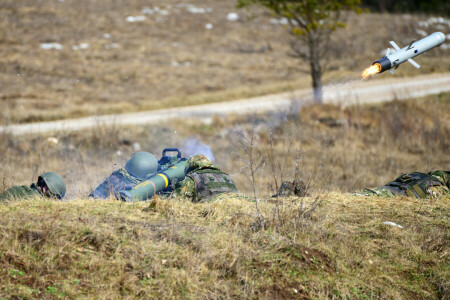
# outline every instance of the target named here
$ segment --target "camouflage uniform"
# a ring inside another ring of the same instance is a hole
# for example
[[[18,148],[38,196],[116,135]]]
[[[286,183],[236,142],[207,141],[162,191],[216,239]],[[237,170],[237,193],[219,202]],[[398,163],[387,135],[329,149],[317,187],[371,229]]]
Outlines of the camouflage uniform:
[[[21,200],[25,200],[34,198],[39,197],[43,197],[43,195],[37,186],[33,183],[30,187],[24,185],[20,186],[14,186],[8,189],[2,193],[0,195],[0,203],[4,203],[16,201]]]
[[[227,193],[239,193],[234,182],[229,175],[221,171],[218,167],[214,166],[206,156],[199,154],[189,159],[186,168],[186,178],[175,186],[175,195],[182,197],[191,198],[193,202],[201,202],[217,200],[218,196],[223,197],[223,194]]]
[[[393,181],[383,186],[373,189],[364,189],[362,192],[363,195],[374,195],[388,197],[392,197],[400,195],[418,198],[439,197],[450,193],[450,171],[433,171],[426,173],[415,172],[408,174],[403,174]]]
[[[89,196],[96,199],[105,199],[111,196],[113,196],[120,199],[118,193],[123,190],[133,187],[142,182],[144,180],[133,176],[124,168],[115,171],[94,190]]]

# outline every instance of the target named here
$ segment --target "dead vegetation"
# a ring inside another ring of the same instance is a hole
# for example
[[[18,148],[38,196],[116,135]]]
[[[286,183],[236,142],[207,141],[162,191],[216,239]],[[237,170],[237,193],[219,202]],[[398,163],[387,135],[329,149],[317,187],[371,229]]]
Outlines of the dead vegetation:
[[[438,299],[448,297],[448,256],[446,243],[448,227],[443,220],[449,212],[449,197],[434,201],[402,198],[390,199],[358,197],[336,193],[323,196],[325,201],[308,216],[301,217],[296,213],[300,206],[299,198],[284,198],[282,206],[290,207],[280,213],[280,222],[267,224],[265,228],[254,232],[251,224],[256,218],[254,203],[247,200],[229,198],[217,203],[196,204],[182,200],[155,200],[149,203],[123,204],[119,202],[72,201],[67,203],[39,201],[17,203],[0,207],[0,274],[0,296],[11,298],[64,298],[95,297],[100,299],[130,297],[161,298],[295,298],[299,299],[320,298],[391,298],[402,299],[419,298]],[[275,204],[269,201],[260,201],[261,214],[270,215]],[[383,224],[384,221],[396,221],[403,229]],[[305,198],[302,205],[309,206],[314,198]]]
[[[450,140],[449,93],[426,98],[364,106],[339,107],[329,105],[303,107],[299,114],[256,115],[252,117],[231,116],[225,119],[215,117],[211,123],[173,122],[156,126],[128,127],[99,127],[85,132],[58,133],[53,136],[0,136],[2,172],[0,181],[2,189],[14,184],[28,184],[42,172],[50,170],[61,173],[68,186],[67,202],[31,201],[0,206],[0,297],[19,298],[79,298],[95,296],[100,299],[144,297],[149,298],[319,298],[448,299],[448,230],[449,198],[418,200],[401,197],[393,199],[358,197],[343,192],[384,184],[404,172],[449,169],[448,149]],[[130,204],[113,201],[80,201],[106,176],[119,167],[136,151],[146,150],[158,155],[167,146],[182,147],[186,138],[194,138],[211,146],[217,164],[230,174],[248,199],[227,198],[215,203],[195,204],[181,199],[163,200],[156,198],[149,202]],[[308,197],[270,198],[282,180],[304,179]],[[394,222],[404,228],[392,226],[383,222]]]
[[[174,0],[167,0],[159,4],[138,0],[123,2],[107,0],[93,2],[88,0],[72,1],[3,0],[0,7],[0,107],[2,124],[71,118],[90,115],[129,112],[221,101],[310,87],[309,75],[303,72],[309,66],[289,57],[289,36],[284,26],[263,10],[252,9],[252,16],[245,10],[236,10],[234,1],[189,1],[195,9],[213,9],[204,13],[191,13],[186,5]],[[436,22],[427,27],[419,26],[419,21],[428,21],[428,16],[373,14],[349,17],[347,29],[337,31],[333,39],[328,65],[329,73],[325,75],[324,83],[342,82],[346,78],[359,78],[361,71],[382,55],[392,39],[402,46],[421,36],[415,31],[420,30],[429,34],[435,31],[449,32],[448,24]],[[422,66],[420,71],[406,65],[399,68],[396,77],[449,71],[449,50],[435,49],[416,59]],[[59,43],[63,48],[59,50],[45,50],[40,48],[41,43]],[[142,10],[156,7],[170,14],[144,14]],[[131,23],[126,21],[127,16],[146,16],[144,21]],[[235,22],[226,21],[229,12],[237,12],[241,18]],[[204,28],[209,23],[213,29]]]

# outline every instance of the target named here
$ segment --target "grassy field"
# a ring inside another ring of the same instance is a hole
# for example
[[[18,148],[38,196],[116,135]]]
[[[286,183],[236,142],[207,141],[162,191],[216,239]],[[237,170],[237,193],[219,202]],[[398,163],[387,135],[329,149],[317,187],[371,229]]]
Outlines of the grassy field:
[[[55,298],[174,298],[423,299],[448,299],[450,294],[448,253],[450,198],[418,200],[399,197],[392,199],[353,196],[350,192],[387,183],[402,173],[450,168],[450,97],[448,93],[430,97],[362,106],[305,106],[298,112],[279,112],[263,115],[216,117],[210,122],[175,121],[149,126],[98,126],[88,131],[18,136],[0,133],[0,192],[14,184],[30,184],[44,171],[56,171],[65,179],[68,191],[64,202],[29,201],[0,205],[0,299]],[[191,6],[168,0],[157,9],[147,1],[80,0],[24,1],[3,0],[0,7],[0,124],[48,120],[212,102],[309,87],[309,77],[301,71],[305,65],[289,57],[285,28],[272,20],[273,16],[260,10],[238,11],[240,20],[233,22],[227,20],[227,14],[235,10],[233,1],[193,1]],[[195,204],[182,199],[163,200],[156,198],[148,202],[128,204],[112,200],[97,202],[85,200],[88,193],[113,171],[121,167],[136,151],[148,151],[158,156],[165,147],[179,147],[187,157],[193,141],[199,146],[211,148],[217,165],[230,174],[248,200],[229,198],[215,203]],[[343,78],[358,78],[362,70],[381,55],[391,39],[403,46],[419,36],[417,30],[449,33],[448,21],[421,16],[366,14],[362,16],[349,16],[347,29],[336,32],[325,83],[341,82]],[[450,72],[449,51],[441,47],[419,57],[420,70],[403,65],[395,76]],[[300,178],[307,183],[308,197],[271,199],[283,181]],[[59,43],[63,49],[44,50],[42,43]],[[146,16],[142,22],[127,22],[136,16]],[[404,228],[388,225],[383,222],[394,222]],[[255,196],[259,201],[257,214]]]
[[[195,154],[186,152],[189,141],[210,146],[217,164],[231,174],[242,191],[249,192],[253,190],[253,185],[249,179],[249,164],[250,138],[253,132],[253,148],[254,160],[263,159],[263,167],[255,174],[258,197],[272,195],[283,180],[292,180],[296,174],[313,185],[315,189],[350,191],[370,186],[381,185],[395,178],[401,173],[450,168],[448,152],[450,137],[450,93],[436,96],[406,101],[395,101],[376,105],[341,107],[328,105],[303,107],[299,114],[291,115],[281,112],[269,115],[216,117],[211,123],[200,123],[176,121],[165,124],[134,127],[100,126],[84,132],[60,133],[52,135],[26,136],[12,136],[4,133],[0,137],[0,144],[2,171],[0,178],[0,191],[13,183],[24,184],[36,179],[38,174],[51,169],[59,173],[68,181],[68,198],[78,198],[86,195],[109,174],[124,165],[134,151],[148,151],[159,157],[165,147],[179,147],[185,155]]]
[[[86,132],[60,133],[53,136],[0,136],[1,165],[0,191],[13,184],[28,184],[44,171],[52,170],[61,174],[68,185],[67,202],[30,201],[0,205],[0,298],[95,298],[104,299],[131,298],[240,298],[435,299],[449,299],[448,221],[450,198],[418,200],[401,197],[393,199],[354,196],[346,192],[384,184],[404,172],[449,169],[450,113],[450,93],[431,97],[364,106],[339,107],[330,105],[303,107],[299,114],[290,115],[282,113],[244,117],[215,118],[211,124],[174,122],[157,126],[127,127],[98,127]],[[162,200],[157,198],[147,202],[128,204],[112,200],[96,202],[83,199],[103,178],[124,164],[134,151],[146,150],[158,155],[163,148],[177,146],[186,154],[186,141],[194,139],[212,148],[216,164],[232,175],[240,190],[249,196],[248,200],[229,198],[215,203],[195,204],[183,199]],[[292,180],[296,176],[307,182],[309,197],[270,199],[282,180]],[[260,161],[261,165],[252,181],[247,171]],[[254,186],[259,200],[259,216],[253,198]],[[394,222],[404,228],[388,225],[383,222]],[[254,162],[247,160],[251,151]]]
[[[0,119],[2,124],[71,118],[90,115],[125,112],[221,101],[308,87],[310,83],[309,76],[301,70],[307,68],[308,64],[289,57],[289,37],[283,25],[274,24],[274,16],[257,8],[237,11],[234,1],[192,1],[188,4],[170,0],[158,5],[141,0],[124,1],[102,0],[59,1],[3,0],[0,6]],[[342,82],[343,78],[359,78],[363,69],[382,56],[390,40],[394,40],[401,46],[421,37],[419,30],[428,34],[435,31],[450,32],[447,20],[431,19],[426,16],[365,14],[359,16],[349,15],[347,29],[337,31],[334,37],[328,63],[329,71],[325,76],[325,83]],[[449,71],[449,50],[442,47],[417,58],[422,67],[419,71],[408,65],[399,69],[395,76],[402,76]],[[236,11],[239,15],[239,21],[227,21],[227,14]],[[46,43],[57,43],[63,48],[49,50],[43,49]],[[142,22],[128,22],[127,17],[145,16]]]
[[[130,298],[196,298],[329,299],[447,299],[449,295],[448,221],[450,197],[433,200],[414,200],[400,197],[393,199],[359,197],[333,192],[312,197],[259,202],[264,221],[257,222],[255,203],[247,200],[229,198],[217,203],[196,204],[178,199],[125,204],[115,201],[89,201],[81,200],[69,202],[29,201],[0,206],[0,297],[11,299],[36,298],[57,299],[88,298],[107,299]],[[388,221],[394,222],[402,227],[383,224]]]

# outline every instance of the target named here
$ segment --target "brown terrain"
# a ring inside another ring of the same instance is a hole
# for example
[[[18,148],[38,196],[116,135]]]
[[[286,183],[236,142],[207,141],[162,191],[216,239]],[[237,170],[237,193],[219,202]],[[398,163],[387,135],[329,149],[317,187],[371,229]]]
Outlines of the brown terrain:
[[[2,124],[73,118],[90,115],[147,110],[229,100],[301,88],[310,86],[306,63],[290,57],[288,42],[290,38],[283,24],[274,24],[277,18],[260,9],[236,10],[234,1],[194,1],[187,3],[170,0],[161,3],[144,1],[80,0],[25,1],[4,0],[0,5],[0,104]],[[339,83],[358,76],[363,69],[382,56],[391,39],[402,45],[422,36],[417,33],[440,31],[449,34],[448,20],[424,16],[364,14],[348,16],[348,28],[336,31],[327,64],[329,72],[325,76],[325,83]],[[395,76],[406,76],[449,71],[449,49],[442,47],[417,58],[422,67],[419,71],[409,66],[402,66]],[[235,11],[239,16],[238,21],[229,21],[226,16]],[[53,46],[61,49],[42,49]]]

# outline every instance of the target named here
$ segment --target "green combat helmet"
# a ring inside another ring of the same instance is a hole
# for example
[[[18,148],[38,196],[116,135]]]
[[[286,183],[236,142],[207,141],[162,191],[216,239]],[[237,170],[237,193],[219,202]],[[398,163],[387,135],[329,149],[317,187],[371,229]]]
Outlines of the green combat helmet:
[[[48,189],[52,194],[57,196],[60,199],[64,197],[66,193],[66,186],[64,180],[57,173],[53,172],[46,172],[38,177],[38,187],[42,181],[47,185]]]
[[[135,177],[142,179],[157,172],[158,168],[158,162],[154,155],[147,152],[138,152],[126,163],[125,167],[126,171]]]

